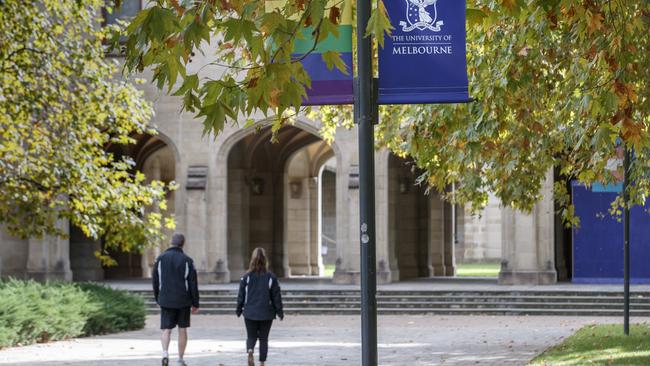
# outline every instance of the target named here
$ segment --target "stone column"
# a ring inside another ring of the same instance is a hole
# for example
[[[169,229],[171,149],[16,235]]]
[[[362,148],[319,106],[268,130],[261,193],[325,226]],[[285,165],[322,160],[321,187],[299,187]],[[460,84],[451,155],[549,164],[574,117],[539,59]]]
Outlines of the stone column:
[[[310,275],[319,276],[323,268],[322,258],[320,254],[319,241],[319,188],[318,177],[308,177],[305,181],[305,185],[308,189],[310,202],[309,204],[310,210]]]
[[[309,178],[301,177],[285,177],[285,204],[284,204],[286,216],[284,222],[284,239],[290,270],[291,275],[310,275],[311,247],[311,210],[310,206],[311,200],[310,195],[311,191],[308,185]]]
[[[228,240],[222,240],[224,236],[220,230],[229,230],[228,226],[220,227],[220,222],[227,220],[228,211],[227,184],[227,180],[220,177],[228,172],[227,158],[224,165],[218,165],[217,159],[210,159],[208,165],[208,177],[206,217],[207,226],[202,229],[206,234],[206,255],[208,259],[208,267],[207,269],[210,274],[210,281],[217,283],[229,283],[231,278],[231,273],[229,269],[228,256]],[[214,141],[212,141],[210,151],[218,151]],[[219,201],[221,197],[225,197],[225,205],[219,205]],[[241,189],[247,189],[246,185]],[[225,206],[226,210],[221,210]]]
[[[456,231],[457,224],[456,223],[456,209],[454,205],[444,201],[443,221],[444,225],[444,244],[445,248],[444,255],[444,265],[445,267],[444,276],[451,277],[456,276],[456,264],[455,247],[457,234]]]
[[[394,281],[400,281],[401,275],[399,268],[399,261],[397,251],[398,240],[397,229],[397,216],[398,212],[397,205],[397,191],[392,189],[385,194],[388,196],[388,207],[389,213],[385,219],[384,218],[385,225],[379,225],[378,232],[380,232],[384,235],[386,235],[388,244],[389,268],[391,275],[391,279]],[[397,185],[397,176],[389,175],[389,186],[393,187]]]
[[[381,284],[399,280],[399,270],[397,266],[396,243],[395,231],[388,229],[395,227],[395,212],[391,213],[391,209],[394,208],[394,192],[390,191],[392,177],[389,168],[389,160],[390,152],[386,148],[376,152],[375,161],[375,177],[376,239],[377,261],[377,283]]]
[[[550,171],[542,187],[543,199],[534,208],[530,214],[508,208],[503,209],[502,223],[503,227],[502,267],[499,277],[499,283],[508,285],[519,284],[530,284],[534,285],[551,284],[557,282],[557,274],[555,269],[553,252],[554,244],[554,220],[552,182],[552,171]]]
[[[142,273],[144,278],[151,278],[152,269],[156,259],[160,254],[162,243],[158,243],[155,247],[145,249],[141,256],[141,261]],[[150,181],[161,181],[161,167],[160,158],[156,157],[152,162],[150,176],[149,174]],[[153,208],[155,213],[160,213],[160,210],[157,206]]]
[[[188,166],[185,197],[185,230],[186,244],[183,250],[193,259],[200,283],[211,283],[216,282],[216,276],[214,271],[209,266],[207,246],[207,233],[208,229],[207,222],[207,181],[208,167],[203,165]]]
[[[229,170],[228,178],[228,196],[227,215],[229,228],[227,228],[228,236],[227,242],[228,248],[228,264],[230,272],[234,278],[239,278],[246,272],[248,255],[251,251],[249,247],[249,195],[250,187],[245,180],[246,169],[234,168]]]
[[[27,277],[40,281],[72,281],[72,272],[70,268],[70,258],[69,239],[47,235],[42,238],[30,238],[28,241]],[[58,222],[58,227],[66,233],[69,233],[69,225],[67,220]]]
[[[358,165],[347,163],[344,167],[343,164],[337,164],[337,174],[336,176],[337,186],[337,254],[336,267],[333,278],[333,282],[339,284],[351,284],[360,282],[360,256],[359,239],[360,235],[359,198],[359,188]]]
[[[445,204],[438,194],[431,194],[427,196],[429,208],[428,209],[428,236],[427,240],[428,250],[428,276],[445,276],[446,272],[445,263],[445,254],[447,248],[445,244],[445,212],[444,208]]]

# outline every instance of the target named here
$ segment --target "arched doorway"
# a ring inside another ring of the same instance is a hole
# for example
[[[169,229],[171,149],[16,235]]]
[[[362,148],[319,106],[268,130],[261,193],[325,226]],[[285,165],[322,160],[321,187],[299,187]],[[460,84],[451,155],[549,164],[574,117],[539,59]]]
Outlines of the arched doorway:
[[[403,158],[390,154],[388,161],[388,246],[391,259],[390,263],[393,280],[403,280],[411,278],[441,276],[454,276],[454,264],[453,241],[454,232],[452,215],[453,211],[452,207],[441,199],[440,195],[433,191],[427,192],[426,184],[418,184],[417,180],[422,173],[411,160]]]
[[[228,152],[227,165],[227,224],[228,262],[232,278],[238,278],[246,271],[249,255],[253,248],[260,247],[265,249],[271,261],[271,270],[281,277],[300,276],[321,276],[325,274],[322,232],[335,233],[335,215],[330,206],[323,216],[323,187],[327,191],[328,199],[335,198],[335,181],[329,175],[323,186],[322,173],[327,165],[333,170],[337,166],[332,161],[334,150],[317,136],[298,127],[286,126],[277,132],[273,143],[271,127],[262,127],[239,139]],[[331,248],[335,249],[335,243],[329,243],[326,252]]]
[[[151,269],[157,255],[166,248],[167,243],[166,239],[156,247],[147,249],[144,253],[128,253],[113,251],[109,253],[117,262],[117,266],[107,267],[102,267],[94,253],[102,248],[101,240],[97,241],[87,237],[78,228],[70,226],[70,261],[74,281],[93,281],[105,279],[121,279],[150,277]],[[163,136],[143,134],[134,137],[137,143],[130,145],[117,145],[109,146],[108,151],[112,153],[116,161],[128,157],[134,162],[134,171],[141,171],[149,182],[157,180],[169,183],[175,180],[176,170],[177,153]],[[167,213],[175,213],[175,195],[173,191],[167,194]],[[172,233],[166,232],[167,236]]]

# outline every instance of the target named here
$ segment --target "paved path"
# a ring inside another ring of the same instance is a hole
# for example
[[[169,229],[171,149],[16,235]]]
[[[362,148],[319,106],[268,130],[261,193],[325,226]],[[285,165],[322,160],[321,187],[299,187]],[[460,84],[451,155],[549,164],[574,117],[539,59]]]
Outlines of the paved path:
[[[379,320],[379,356],[381,365],[401,366],[444,365],[523,365],[532,357],[584,325],[593,322],[612,322],[618,319],[596,318],[454,316],[382,316]],[[41,366],[69,365],[76,366],[120,366],[131,365],[154,366],[159,364],[158,317],[149,316],[145,330],[10,349],[0,351],[0,365]],[[269,366],[349,365],[354,366],[360,365],[359,318],[355,316],[296,316],[275,323],[271,335]],[[243,321],[232,316],[204,316],[194,316],[190,335],[191,339],[186,358],[190,366],[233,366],[244,365],[244,338]],[[175,343],[172,343],[172,365],[175,365]]]

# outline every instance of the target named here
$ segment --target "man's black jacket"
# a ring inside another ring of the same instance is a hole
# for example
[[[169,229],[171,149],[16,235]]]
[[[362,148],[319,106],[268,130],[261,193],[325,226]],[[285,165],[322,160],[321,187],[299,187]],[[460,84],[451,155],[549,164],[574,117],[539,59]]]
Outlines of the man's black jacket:
[[[199,308],[199,296],[196,271],[193,264],[193,260],[183,253],[182,249],[177,247],[171,247],[157,258],[152,274],[154,295],[157,303],[162,307],[169,308],[184,308],[192,306]]]
[[[284,316],[280,285],[276,277],[273,273],[269,272],[255,273],[257,272],[248,272],[241,278],[236,313],[238,317],[243,313],[245,318],[249,319],[262,321],[275,319],[276,315],[282,320]]]

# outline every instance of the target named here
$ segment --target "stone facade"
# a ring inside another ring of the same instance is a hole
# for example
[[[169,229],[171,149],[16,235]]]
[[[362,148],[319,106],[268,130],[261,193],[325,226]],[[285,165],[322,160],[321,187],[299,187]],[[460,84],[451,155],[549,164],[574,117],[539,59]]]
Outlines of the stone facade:
[[[149,178],[178,182],[181,188],[168,197],[170,210],[176,215],[179,231],[187,234],[187,253],[194,258],[202,283],[235,281],[246,270],[250,250],[258,246],[266,248],[272,261],[272,269],[281,276],[318,276],[324,273],[324,263],[335,263],[334,283],[354,283],[359,281],[358,198],[356,130],[337,130],[335,142],[330,146],[318,138],[319,123],[301,118],[294,125],[283,128],[278,134],[278,143],[270,143],[270,132],[264,121],[249,129],[229,127],[215,139],[202,139],[194,129],[195,122],[179,120],[177,113],[158,113],[156,123],[161,132],[140,147],[154,146],[156,150],[145,154],[138,151],[127,152],[144,159],[137,164]],[[501,208],[492,200],[481,216],[472,216],[444,202],[435,193],[425,194],[425,189],[414,184],[418,174],[409,162],[382,150],[376,153],[377,261],[379,282],[392,282],[411,278],[454,275],[457,257],[465,261],[498,261],[503,263],[501,283],[554,283],[552,201],[546,199],[529,215]],[[116,278],[148,277],[155,257],[165,248],[165,243],[140,255],[115,253],[120,266],[103,270],[93,254],[102,244],[87,238],[76,228],[71,228],[69,239],[53,238],[18,240],[3,233],[0,249],[3,275],[44,279],[98,280]],[[188,126],[189,131],[179,130],[177,126]],[[322,247],[328,247],[326,256]]]

